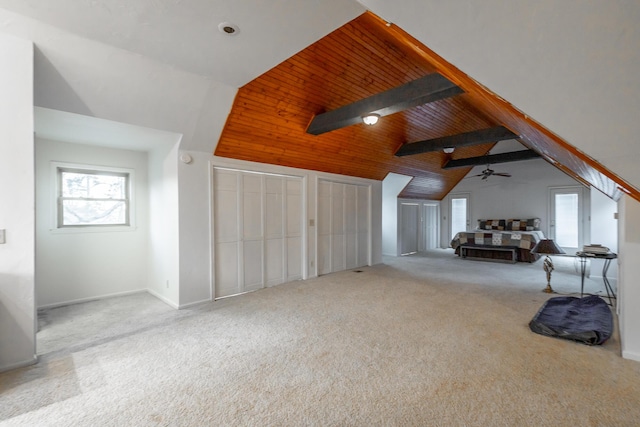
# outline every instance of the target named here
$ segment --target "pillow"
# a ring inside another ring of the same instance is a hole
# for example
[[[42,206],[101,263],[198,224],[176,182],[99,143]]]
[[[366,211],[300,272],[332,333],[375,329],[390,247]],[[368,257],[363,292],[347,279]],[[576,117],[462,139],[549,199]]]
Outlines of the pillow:
[[[526,220],[518,219],[508,219],[506,223],[506,229],[513,231],[530,231],[539,230],[540,224],[540,218],[532,218],[530,219],[524,219]]]
[[[506,224],[504,219],[479,219],[477,227],[478,230],[505,230],[505,226]]]

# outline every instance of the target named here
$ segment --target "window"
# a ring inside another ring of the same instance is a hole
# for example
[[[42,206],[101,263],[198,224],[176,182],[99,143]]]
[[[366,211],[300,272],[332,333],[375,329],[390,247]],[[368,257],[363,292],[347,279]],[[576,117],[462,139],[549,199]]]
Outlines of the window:
[[[120,169],[104,168],[99,168],[86,169],[82,167],[67,167],[57,166],[57,228],[72,227],[113,226],[130,226],[131,206],[130,188],[131,172]]]

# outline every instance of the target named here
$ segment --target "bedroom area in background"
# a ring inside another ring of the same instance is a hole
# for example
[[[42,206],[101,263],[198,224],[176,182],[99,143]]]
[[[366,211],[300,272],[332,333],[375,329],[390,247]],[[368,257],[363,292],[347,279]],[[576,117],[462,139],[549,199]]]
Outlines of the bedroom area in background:
[[[539,255],[530,254],[530,250],[542,239],[555,239],[567,255],[553,257],[556,267],[575,275],[579,283],[581,271],[580,261],[574,255],[586,245],[601,244],[617,254],[617,204],[597,190],[588,188],[542,159],[526,160],[474,167],[460,183],[441,201],[406,199],[398,198],[403,176],[388,176],[383,183],[383,243],[384,255],[393,256],[413,255],[422,252],[427,257],[433,250],[447,252],[457,258],[460,251],[458,234],[472,237],[482,223],[484,239],[482,246],[494,245],[486,219],[504,220],[494,228],[504,230],[501,234],[504,244],[519,247],[515,252],[516,261],[538,264]],[[525,150],[524,146],[514,140],[498,142],[489,154],[496,154]],[[585,275],[600,279],[604,260],[588,259]],[[499,261],[512,262],[511,251],[495,252],[477,250],[473,255],[494,257]],[[436,247],[427,247],[427,236],[435,224],[438,240]],[[433,205],[438,214],[437,221],[429,220],[421,206]],[[617,264],[612,262],[607,274],[615,290],[617,279]],[[538,220],[535,224],[518,223],[518,230],[509,230],[513,225],[509,219]],[[408,205],[414,205],[417,218],[403,213]],[[487,169],[497,172],[486,177],[482,174]],[[508,241],[514,233],[518,240]],[[407,247],[416,247],[414,251],[406,251]]]

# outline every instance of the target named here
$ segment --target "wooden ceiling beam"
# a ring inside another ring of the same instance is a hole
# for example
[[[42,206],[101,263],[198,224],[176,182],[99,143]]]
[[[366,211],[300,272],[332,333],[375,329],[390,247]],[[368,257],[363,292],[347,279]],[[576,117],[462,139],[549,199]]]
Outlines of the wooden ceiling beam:
[[[445,148],[475,145],[518,138],[520,137],[501,125],[495,127],[478,130],[442,137],[405,144],[400,147],[395,154],[398,157],[418,154],[428,152],[440,151]]]
[[[376,113],[382,117],[410,108],[447,98],[463,93],[460,88],[438,73],[433,73],[402,85],[360,100],[328,112],[317,115],[313,118],[307,129],[307,133],[317,135],[362,122],[362,116],[372,113]]]
[[[485,165],[503,163],[540,158],[540,154],[532,150],[521,150],[518,151],[467,158],[451,160],[447,161],[442,167],[444,169],[449,169],[473,166]]]

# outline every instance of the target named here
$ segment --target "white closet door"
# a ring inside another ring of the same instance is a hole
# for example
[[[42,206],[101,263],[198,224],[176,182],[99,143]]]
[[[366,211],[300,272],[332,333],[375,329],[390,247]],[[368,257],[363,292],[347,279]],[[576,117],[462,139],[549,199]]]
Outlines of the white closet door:
[[[302,277],[302,187],[302,180],[298,178],[220,169],[214,169],[214,257],[215,294],[216,298],[224,297],[279,284]]]
[[[439,233],[438,222],[439,212],[437,204],[423,204],[423,225],[422,229],[423,229],[422,249],[434,249],[438,247],[438,237]]]
[[[259,289],[263,287],[263,237],[262,185],[263,177],[256,174],[242,174],[242,199],[243,203],[242,210],[243,215],[242,228],[243,276],[244,291],[249,291]]]
[[[401,255],[406,255],[416,253],[418,250],[418,240],[420,229],[419,225],[420,217],[420,205],[416,203],[401,203],[400,207],[401,217],[401,226],[400,241],[401,249],[400,251]]]
[[[214,176],[214,232],[215,296],[219,297],[233,295],[243,291],[239,280],[240,255],[239,212],[239,183],[240,175],[234,171],[216,170]]]
[[[302,242],[303,210],[302,183],[302,179],[295,179],[287,178],[285,182],[286,194],[286,255],[284,259],[286,260],[286,281],[298,280],[302,278],[302,264],[303,258],[302,254],[303,246]]]
[[[369,247],[370,243],[369,234],[369,216],[370,212],[369,201],[369,188],[364,186],[357,186],[357,266],[364,266],[368,264],[369,260]]]
[[[345,258],[345,268],[350,269],[358,267],[358,243],[357,239],[358,229],[357,225],[358,221],[357,186],[351,185],[344,185],[344,226],[345,248],[344,254]]]
[[[345,184],[337,183],[331,183],[331,246],[331,272],[343,271],[346,267],[345,258],[345,249],[346,245],[345,238],[345,213],[344,192]]]
[[[317,255],[318,273],[319,275],[331,273],[332,270],[331,263],[331,183],[326,181],[319,181],[318,188],[318,213],[317,224],[318,230]]]
[[[266,206],[265,213],[265,264],[266,286],[272,286],[284,282],[285,267],[284,262],[284,252],[285,248],[284,239],[284,228],[285,214],[284,205],[285,201],[284,192],[284,187],[285,181],[282,177],[268,176],[265,179],[266,196],[265,201]]]
[[[369,256],[369,191],[368,187],[320,180],[318,185],[318,274],[321,275],[367,265]]]

